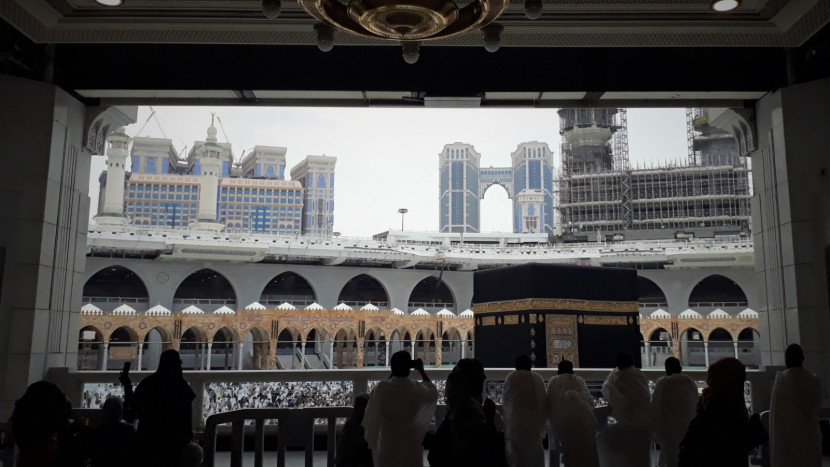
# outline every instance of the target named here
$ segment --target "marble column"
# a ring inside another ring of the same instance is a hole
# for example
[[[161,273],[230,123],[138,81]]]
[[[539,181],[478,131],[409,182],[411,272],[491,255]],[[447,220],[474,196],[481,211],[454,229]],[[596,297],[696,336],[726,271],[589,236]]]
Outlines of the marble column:
[[[704,345],[705,361],[705,366],[708,368],[710,366],[709,355],[709,343],[708,341],[704,341]]]
[[[208,342],[207,347],[207,357],[206,361],[205,370],[209,371],[211,370],[212,350],[212,342]]]
[[[105,342],[104,344],[103,342],[103,356],[102,361],[100,366],[101,370],[105,371],[107,370],[109,354],[108,355],[108,350],[109,344]]]

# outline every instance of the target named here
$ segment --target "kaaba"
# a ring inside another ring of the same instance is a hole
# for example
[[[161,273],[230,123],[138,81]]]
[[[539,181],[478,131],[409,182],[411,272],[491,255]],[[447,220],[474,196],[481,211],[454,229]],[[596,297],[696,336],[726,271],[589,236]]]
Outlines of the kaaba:
[[[487,367],[513,367],[515,358],[522,354],[530,355],[535,367],[556,367],[563,358],[572,361],[576,368],[613,368],[619,352],[628,352],[640,367],[640,343],[639,314],[636,270],[627,269],[530,263],[521,265],[478,271],[474,273],[473,308],[475,315],[475,355]]]

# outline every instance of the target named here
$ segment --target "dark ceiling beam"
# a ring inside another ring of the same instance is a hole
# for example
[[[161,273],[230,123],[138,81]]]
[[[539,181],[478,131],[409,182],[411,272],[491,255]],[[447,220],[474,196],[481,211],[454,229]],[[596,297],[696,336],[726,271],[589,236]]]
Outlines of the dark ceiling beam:
[[[329,53],[321,53],[313,46],[197,45],[57,45],[55,53],[55,82],[68,90],[93,89],[232,90],[404,91],[430,96],[474,96],[489,92],[588,92],[599,97],[608,92],[713,91],[744,92],[766,92],[787,85],[787,62],[785,49],[771,48],[503,48],[496,53],[489,53],[478,47],[422,47],[420,60],[414,65],[404,64],[399,47],[337,47]]]

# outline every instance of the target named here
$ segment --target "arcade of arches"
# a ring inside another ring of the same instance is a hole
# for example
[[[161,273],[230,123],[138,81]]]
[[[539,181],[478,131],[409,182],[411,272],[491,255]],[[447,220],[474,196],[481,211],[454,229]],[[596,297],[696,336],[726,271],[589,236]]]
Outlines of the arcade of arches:
[[[453,365],[461,358],[474,356],[474,321],[472,317],[445,318],[434,315],[400,315],[390,311],[346,310],[267,310],[239,310],[232,314],[196,314],[174,313],[168,316],[97,314],[82,314],[78,364],[79,369],[118,369],[127,359],[142,370],[154,370],[160,352],[169,348],[180,349],[185,368],[190,370],[355,368],[387,365],[391,353],[405,349],[432,366]],[[661,366],[668,356],[677,356],[686,367],[706,366],[723,357],[736,356],[749,366],[758,366],[758,318],[723,315],[689,319],[659,315],[640,318],[643,367]]]

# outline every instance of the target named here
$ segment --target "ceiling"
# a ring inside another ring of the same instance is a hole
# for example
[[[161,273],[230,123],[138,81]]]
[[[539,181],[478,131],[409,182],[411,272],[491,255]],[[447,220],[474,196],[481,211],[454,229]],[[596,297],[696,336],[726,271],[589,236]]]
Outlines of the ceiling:
[[[152,103],[159,104],[511,106],[548,107],[594,105],[688,106],[695,105],[743,106],[793,80],[794,66],[813,56],[798,53],[830,22],[830,0],[746,0],[731,13],[713,13],[707,0],[544,0],[543,16],[536,21],[525,18],[521,1],[512,3],[498,22],[504,26],[500,50],[492,54],[484,51],[480,32],[422,44],[420,61],[413,65],[404,64],[398,45],[337,32],[333,52],[317,51],[312,19],[295,2],[284,0],[279,18],[267,19],[262,13],[260,1],[164,0],[125,0],[122,7],[102,7],[93,0],[0,0],[0,17],[19,37],[6,57],[32,49],[33,57],[15,58],[89,102],[104,104]]]

